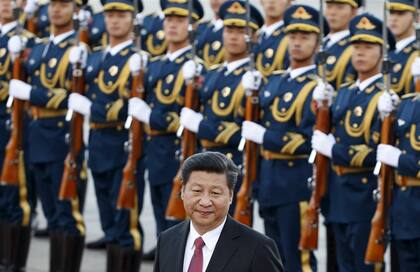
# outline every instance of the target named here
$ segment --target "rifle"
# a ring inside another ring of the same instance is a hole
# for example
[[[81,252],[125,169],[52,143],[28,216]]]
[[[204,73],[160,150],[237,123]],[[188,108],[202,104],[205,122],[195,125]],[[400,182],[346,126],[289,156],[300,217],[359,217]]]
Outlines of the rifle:
[[[181,125],[177,132],[178,137],[182,136],[181,146],[180,167],[173,181],[173,186],[166,211],[166,219],[183,221],[186,217],[185,211],[181,197],[182,182],[181,175],[181,171],[182,163],[191,155],[195,154],[197,142],[196,134],[188,130],[185,130]],[[195,110],[198,108],[199,98],[196,90],[196,86],[198,75],[195,75],[192,81],[186,82],[185,103],[185,107]],[[193,0],[188,0],[189,18],[189,28],[188,26],[190,44],[192,45],[192,60],[195,61],[196,52],[195,41],[195,31],[192,26],[194,22],[192,17],[193,7]]]
[[[137,164],[143,153],[144,129],[143,123],[128,115],[125,125],[125,129],[130,129],[129,139],[127,145],[129,153],[127,161],[123,171],[123,178],[121,183],[117,205],[120,210],[122,208],[131,210],[136,208],[137,192],[136,180]],[[145,98],[144,83],[144,69],[139,69],[141,70],[132,74],[131,97],[137,97],[144,100]],[[134,25],[134,32],[136,51],[140,53],[141,51],[141,38],[140,34],[141,28],[141,23],[137,16]],[[138,1],[135,1],[136,15],[138,11]]]
[[[365,262],[368,264],[382,264],[384,261],[384,256],[389,234],[389,211],[392,193],[392,188],[394,180],[394,171],[392,167],[377,162],[373,173],[378,176],[378,186],[373,195],[377,205],[374,215],[371,221],[371,229],[365,256]],[[389,94],[391,85],[390,78],[390,74],[392,66],[389,57],[387,44],[388,38],[387,19],[388,15],[387,10],[387,1],[385,0],[384,5],[383,39],[384,40],[383,51],[383,64],[382,71],[384,79],[385,91]],[[393,133],[393,125],[394,117],[392,113],[384,118],[381,128],[381,144],[393,144],[394,140]]]
[[[24,161],[23,138],[23,126],[25,110],[25,101],[8,96],[7,107],[9,108],[13,107],[11,119],[11,123],[12,131],[6,149],[4,161],[1,176],[0,183],[11,186],[17,186],[20,184],[25,183],[25,168]],[[12,78],[24,81],[26,77],[23,68],[23,61],[27,52],[23,51],[23,52],[13,57],[13,67]],[[14,6],[13,11],[14,17],[18,23],[16,27],[16,32],[19,37],[21,37],[23,31],[23,27],[20,23],[19,19],[21,12],[21,10],[16,3],[16,1],[13,1]]]
[[[64,170],[61,182],[59,194],[59,199],[64,200],[72,200],[77,198],[77,185],[79,174],[81,167],[78,162],[78,158],[83,146],[83,128],[84,118],[82,114],[68,110],[66,117],[66,121],[71,121],[70,128],[70,132],[67,139],[70,141],[70,148],[64,163]],[[73,93],[83,94],[85,89],[85,85],[83,73],[83,69],[79,63],[73,65],[71,89]],[[81,41],[87,44],[88,42],[87,27],[81,26],[77,12],[73,16],[74,27],[76,31],[76,45],[79,46]]]
[[[243,138],[242,138],[238,147],[239,152],[245,150],[243,157],[244,172],[241,187],[236,196],[236,205],[234,214],[234,218],[238,221],[246,225],[251,226],[253,221],[252,204],[252,184],[257,178],[258,152],[258,145],[251,141],[247,141]],[[258,90],[246,90],[245,120],[256,122],[259,118],[259,97]],[[249,0],[247,0],[246,3],[247,15],[246,13],[247,21],[247,29],[246,40],[250,57],[250,62],[248,67],[248,71],[254,71],[255,68],[254,55],[252,47],[252,30],[249,24],[251,20],[251,9]]]
[[[304,217],[304,224],[302,228],[300,241],[299,245],[300,249],[307,250],[313,250],[318,248],[319,219],[320,205],[321,199],[325,194],[327,189],[329,166],[329,158],[312,150],[308,162],[314,164],[313,169],[313,177],[308,179],[309,186],[312,190],[309,206]],[[323,82],[325,86],[327,85],[326,74],[326,61],[328,56],[324,49],[323,39],[324,33],[323,1],[321,0],[320,3],[320,12],[319,16],[320,26],[320,34],[319,38],[320,42],[319,63],[319,71]],[[330,132],[330,112],[328,102],[328,100],[324,100],[321,105],[317,105],[316,120],[316,129],[327,134]]]

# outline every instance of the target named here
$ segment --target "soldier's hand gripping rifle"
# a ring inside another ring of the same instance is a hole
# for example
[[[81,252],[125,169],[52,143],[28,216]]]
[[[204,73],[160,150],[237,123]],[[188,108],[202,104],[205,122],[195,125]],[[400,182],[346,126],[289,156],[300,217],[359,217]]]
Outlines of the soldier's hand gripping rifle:
[[[187,217],[185,211],[181,197],[182,182],[180,168],[174,179],[173,186],[166,211],[166,218],[172,220],[183,220]],[[196,134],[180,126],[177,133],[178,138],[182,135],[180,165],[191,155],[195,154],[197,147],[197,143]],[[198,93],[196,89],[199,76],[197,71],[195,71],[195,75],[191,81],[186,82],[185,103],[185,107],[193,110],[197,110],[199,103]],[[192,45],[192,60],[196,62],[195,31],[193,27],[194,22],[192,17],[193,9],[193,0],[188,0],[189,18],[189,28],[188,26],[190,44]],[[195,67],[198,67],[197,62]]]
[[[128,142],[126,144],[127,151],[129,152],[126,164],[123,170],[123,178],[121,183],[117,205],[118,209],[135,209],[137,205],[137,183],[136,185],[137,164],[143,153],[144,131],[144,124],[131,116],[128,116],[125,124],[125,128],[130,130]],[[132,71],[131,99],[135,97],[145,100],[144,79],[144,64],[141,63],[139,71]],[[136,16],[134,24],[134,35],[136,50],[140,56],[139,60],[140,62],[145,61],[141,54],[141,31],[142,21],[141,17],[138,13],[138,1],[134,1],[135,4]]]
[[[25,111],[25,101],[9,96],[6,107],[11,108],[13,104],[11,120],[11,125],[12,131],[6,149],[0,182],[5,185],[18,186],[20,183],[25,182],[25,173],[23,143],[23,123]],[[24,49],[23,51],[18,53],[10,52],[10,54],[15,54],[12,56],[13,62],[13,67],[12,78],[25,81],[25,76],[23,66],[24,55],[26,53]],[[16,29],[17,37],[21,39],[21,43],[25,44],[24,39],[26,39],[22,36],[23,28],[19,20],[21,9],[14,0],[14,5],[13,12],[15,20],[18,22]]]
[[[391,166],[383,165],[378,161],[374,170],[374,175],[379,175],[378,180],[378,187],[374,192],[374,198],[377,202],[375,213],[371,221],[371,229],[365,256],[365,262],[369,264],[382,264],[384,261],[384,256],[389,235],[389,210],[390,206],[393,182],[394,182],[394,170]],[[385,0],[384,5],[383,39],[384,41],[383,50],[383,61],[382,70],[384,81],[385,91],[389,94],[391,89],[390,74],[392,66],[388,54],[388,36],[387,19],[388,15],[387,6],[387,1]],[[384,117],[381,128],[381,143],[384,144],[392,145],[394,141],[392,125],[393,126],[394,117],[392,113]]]
[[[82,166],[79,158],[83,145],[83,128],[84,118],[82,114],[73,111],[69,109],[65,119],[70,122],[70,130],[67,139],[69,142],[69,150],[64,163],[64,170],[61,182],[59,194],[59,199],[64,200],[74,200],[77,196],[77,187],[79,175]],[[83,95],[85,90],[85,85],[83,73],[83,68],[81,63],[74,63],[72,69],[72,73],[71,92]],[[76,32],[76,46],[81,46],[80,41],[88,45],[88,33],[87,26],[83,23],[87,20],[78,17],[80,13],[76,11],[73,16],[74,28]]]
[[[320,205],[322,197],[324,196],[327,189],[329,166],[329,158],[313,150],[312,151],[309,158],[309,163],[314,164],[313,169],[313,177],[308,180],[308,186],[312,189],[312,193],[308,208],[304,217],[304,224],[301,232],[301,236],[299,245],[300,249],[307,250],[313,250],[318,248],[319,219]],[[325,30],[324,25],[323,9],[324,5],[323,0],[320,0],[320,34],[319,39],[320,49],[318,59],[319,71],[324,87],[328,85],[326,78],[326,61],[328,56],[324,49],[323,39]],[[324,100],[320,104],[317,100],[316,125],[316,129],[326,134],[330,133],[330,112],[328,100]],[[325,88],[325,92],[328,92],[327,88]]]
[[[258,144],[251,141],[247,141],[243,138],[242,138],[238,147],[239,152],[245,150],[243,157],[243,177],[241,187],[236,196],[236,205],[234,214],[234,218],[245,225],[252,226],[253,218],[252,207],[253,209],[252,200],[252,195],[253,183],[257,178],[258,152]],[[246,90],[245,120],[250,121],[257,122],[259,118],[259,97],[258,90]],[[255,69],[254,54],[252,44],[252,38],[253,32],[250,26],[251,14],[250,2],[247,0],[246,3],[247,14],[246,14],[248,26],[247,27],[246,41],[248,46],[248,52],[250,60],[248,71],[252,73]]]

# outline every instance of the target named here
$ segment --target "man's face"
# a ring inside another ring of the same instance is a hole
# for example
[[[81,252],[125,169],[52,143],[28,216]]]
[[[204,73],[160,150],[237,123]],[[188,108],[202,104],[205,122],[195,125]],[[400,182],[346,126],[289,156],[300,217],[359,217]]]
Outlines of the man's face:
[[[288,49],[291,59],[297,61],[303,61],[312,58],[317,49],[318,41],[318,36],[316,33],[304,32],[292,32],[287,35],[289,39],[289,47]]]
[[[163,26],[166,40],[168,40],[168,42],[175,43],[180,43],[186,41],[188,38],[188,29],[189,21],[188,17],[170,15],[165,17]]]
[[[352,63],[355,68],[357,72],[364,73],[370,72],[378,66],[380,62],[381,55],[381,45],[377,44],[363,42],[353,43]]]
[[[337,3],[327,3],[325,13],[329,26],[332,31],[340,31],[348,28],[348,25],[350,21],[356,14],[356,9],[352,8],[349,4]]]
[[[133,24],[133,16],[132,12],[126,11],[116,11],[118,10],[112,11],[113,10],[109,11],[105,11],[105,21],[106,29],[109,35],[113,37],[121,38],[125,37],[130,34]]]
[[[48,11],[49,19],[51,23],[51,25],[58,27],[62,27],[68,25],[72,20],[73,13],[75,7],[73,2],[51,1],[48,7]]]
[[[201,171],[195,171],[191,173],[188,181],[184,186],[182,190],[182,197],[187,215],[189,216],[196,227],[206,232],[215,228],[222,223],[225,217],[227,216],[230,204],[231,204],[233,195],[227,184],[227,179],[226,174],[212,173]]]
[[[404,34],[410,29],[413,27],[414,18],[414,14],[412,12],[406,11],[391,11],[389,17],[388,23],[389,27],[392,32],[396,37],[400,36]]]
[[[260,0],[260,2],[262,6],[266,16],[272,18],[277,18],[283,15],[285,11],[290,5],[291,0]]]
[[[213,9],[214,14],[218,14],[220,7],[223,3],[227,1],[228,0],[210,0],[210,4],[212,11]]]
[[[14,20],[13,15],[13,8],[12,1],[10,0],[0,0],[0,20],[3,22],[13,21]]]
[[[225,26],[223,30],[223,41],[224,47],[227,53],[233,55],[237,55],[245,53],[247,49],[247,45],[246,42],[245,37],[247,30],[247,28],[241,27],[229,26]]]

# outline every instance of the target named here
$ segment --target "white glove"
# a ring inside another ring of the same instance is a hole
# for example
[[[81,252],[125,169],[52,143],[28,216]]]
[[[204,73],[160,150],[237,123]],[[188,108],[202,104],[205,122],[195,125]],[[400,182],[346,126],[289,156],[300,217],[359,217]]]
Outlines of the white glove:
[[[191,81],[194,77],[196,75],[200,75],[203,67],[201,66],[203,65],[199,64],[192,60],[188,60],[190,61],[185,62],[182,68],[182,70],[183,76],[185,81]]]
[[[12,57],[13,55],[17,55],[19,54],[25,49],[27,40],[25,37],[20,37],[22,36],[15,35],[10,38],[8,42],[8,48],[11,53],[12,53]]]
[[[334,137],[332,134],[328,134],[328,135],[318,130],[315,130],[311,140],[312,148],[318,152],[330,158],[332,158],[332,151],[333,147],[336,142]]]
[[[242,127],[241,136],[247,140],[249,140],[258,144],[262,144],[263,143],[264,135],[266,131],[266,128],[254,122],[249,121],[245,121],[242,123]]]
[[[23,100],[29,100],[32,87],[32,86],[20,80],[15,79],[11,79],[9,85],[9,95],[18,99]]]
[[[24,8],[24,12],[31,15],[34,15],[38,8],[37,0],[27,0],[26,4]]]
[[[135,19],[137,24],[142,25],[143,25],[144,17],[145,16],[141,13],[137,13],[136,16],[136,18]]]
[[[391,145],[383,144],[379,144],[377,150],[377,161],[379,161],[387,165],[391,166],[395,168],[398,167],[398,164],[401,153],[402,153],[401,150]]]
[[[138,120],[146,124],[149,124],[150,122],[151,109],[147,103],[143,100],[139,98],[135,97],[130,99],[129,98],[128,111],[128,115],[132,116]]]
[[[318,83],[313,92],[313,100],[315,100],[319,106],[320,105],[322,104],[324,100],[327,100],[328,102],[328,106],[331,106],[333,99],[334,92],[334,88],[329,84],[323,84],[325,83],[321,80],[318,80]]]
[[[144,70],[147,66],[148,60],[148,56],[146,53],[142,52],[140,53],[136,53],[131,56],[129,60],[129,66],[131,73],[136,73],[143,69]]]
[[[81,27],[87,27],[89,22],[91,19],[91,15],[90,11],[84,9],[80,9],[80,11],[78,13],[78,18],[80,26]]]
[[[396,108],[399,104],[400,100],[399,96],[395,93],[394,92],[388,93],[389,92],[385,92],[379,97],[377,108],[379,112],[382,119],[387,116],[396,109]]]
[[[413,63],[411,67],[411,72],[413,76],[413,77],[417,77],[420,76],[420,57],[417,57]]]
[[[260,72],[256,70],[252,70],[254,71],[247,71],[242,77],[242,86],[243,86],[245,90],[259,90],[262,80],[262,76]]]
[[[88,52],[86,47],[82,45],[78,45],[80,46],[74,46],[70,49],[69,58],[69,62],[74,65],[74,64],[79,63],[83,69],[84,67],[85,69],[87,62]]]
[[[196,133],[198,132],[200,123],[203,119],[203,115],[200,113],[194,111],[194,110],[185,107],[181,109],[180,120],[180,124],[186,128],[190,131]]]
[[[68,108],[85,116],[90,115],[92,102],[86,97],[77,93],[71,93],[68,100]]]

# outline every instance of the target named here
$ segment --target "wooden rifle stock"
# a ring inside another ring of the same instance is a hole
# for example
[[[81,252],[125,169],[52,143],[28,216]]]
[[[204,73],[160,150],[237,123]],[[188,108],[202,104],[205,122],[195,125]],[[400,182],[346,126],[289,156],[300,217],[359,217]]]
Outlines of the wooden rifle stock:
[[[299,245],[300,249],[307,250],[314,250],[318,248],[319,219],[320,205],[321,199],[325,194],[327,189],[329,165],[329,158],[319,153],[315,157],[314,176],[315,180],[312,181],[314,186],[308,208],[304,217],[303,226],[301,232],[301,236]],[[328,105],[328,101],[323,101],[322,105],[317,109],[316,128],[327,135],[330,131],[330,111]]]
[[[136,183],[137,163],[143,152],[143,140],[144,130],[143,123],[133,118],[132,119],[130,130],[129,147],[130,147],[127,162],[123,170],[123,179],[120,187],[119,196],[117,203],[117,207],[120,209],[134,209],[136,206],[137,188]],[[138,74],[133,75],[132,88],[131,97],[137,97],[144,100],[145,99],[144,84],[144,71],[140,70]]]
[[[365,257],[365,262],[369,264],[380,264],[384,262],[384,255],[385,253],[387,240],[389,219],[389,211],[392,194],[392,188],[394,180],[394,171],[392,167],[382,164],[380,175],[378,179],[378,186],[379,192],[376,192],[377,200],[377,206],[371,222],[371,229],[367,247]],[[381,129],[381,144],[393,144],[393,137],[392,132],[393,118],[391,115],[384,118]]]
[[[82,149],[83,143],[83,128],[84,118],[82,114],[74,112],[70,127],[70,148],[64,163],[64,170],[60,186],[59,199],[64,200],[72,200],[77,198],[77,184],[79,176],[79,172],[82,167],[78,161],[79,154]],[[73,68],[72,81],[71,86],[72,92],[84,95],[85,83],[83,74],[83,70],[80,64],[76,64]],[[78,32],[81,41],[87,43],[88,41],[87,30],[83,29]]]
[[[9,141],[6,148],[5,156],[0,180],[2,184],[13,186],[18,186],[20,180],[19,169],[24,169],[23,152],[23,122],[25,106],[25,101],[14,98],[12,114],[12,130]],[[12,75],[13,79],[25,80],[25,78],[22,67],[22,61],[23,59],[22,54],[14,59],[13,66],[13,73]]]
[[[166,218],[173,220],[178,220],[180,221],[186,219],[186,214],[181,196],[182,182],[181,175],[181,167],[173,181],[173,186],[166,211]],[[196,153],[196,134],[186,129],[184,129],[181,146],[182,150],[180,164],[180,168],[187,158],[192,155]],[[198,106],[198,95],[196,89],[195,90],[196,78],[190,83],[186,86],[185,101],[185,107],[196,110]]]
[[[252,226],[253,221],[252,200],[252,184],[257,178],[258,152],[258,145],[251,141],[246,141],[244,157],[244,172],[241,187],[236,196],[236,205],[234,215],[234,219],[248,226]],[[245,116],[245,120],[256,122],[259,118],[259,102],[258,91],[254,90],[250,94],[246,99]]]

